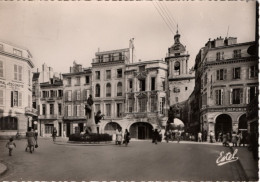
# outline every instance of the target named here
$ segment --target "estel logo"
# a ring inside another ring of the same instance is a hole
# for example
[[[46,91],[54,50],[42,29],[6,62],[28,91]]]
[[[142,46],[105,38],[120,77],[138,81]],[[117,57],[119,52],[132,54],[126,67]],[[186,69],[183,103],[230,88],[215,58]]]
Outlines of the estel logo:
[[[217,165],[220,166],[221,166],[228,163],[233,162],[238,160],[238,157],[235,157],[236,154],[238,150],[236,149],[235,149],[233,154],[230,153],[232,152],[229,152],[224,155],[224,151],[220,152],[220,155],[216,161]]]

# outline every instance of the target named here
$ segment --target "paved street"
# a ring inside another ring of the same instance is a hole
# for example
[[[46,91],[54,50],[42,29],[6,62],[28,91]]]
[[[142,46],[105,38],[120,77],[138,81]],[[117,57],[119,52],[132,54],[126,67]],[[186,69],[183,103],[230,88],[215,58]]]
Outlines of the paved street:
[[[165,143],[153,144],[149,141],[132,141],[128,147],[112,145],[94,146],[86,146],[70,144],[62,145],[55,144],[49,139],[39,139],[39,148],[32,154],[24,151],[27,140],[22,140],[16,141],[17,147],[14,151],[13,156],[9,158],[7,149],[4,146],[6,141],[0,141],[0,155],[1,161],[8,166],[8,171],[0,180],[77,180],[133,180],[137,181],[146,180],[199,180],[246,180],[244,173],[237,161],[226,164],[222,166],[217,166],[216,161],[221,151],[229,152],[230,148],[223,148],[222,146],[214,145]]]

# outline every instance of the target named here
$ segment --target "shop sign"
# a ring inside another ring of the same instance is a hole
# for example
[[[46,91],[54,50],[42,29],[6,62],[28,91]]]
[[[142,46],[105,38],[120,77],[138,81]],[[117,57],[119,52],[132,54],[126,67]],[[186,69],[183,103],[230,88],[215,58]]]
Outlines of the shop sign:
[[[209,108],[207,109],[209,113],[210,112],[241,112],[246,111],[246,108],[244,107],[230,107],[228,108]]]
[[[10,82],[5,82],[7,81],[0,80],[0,88],[6,88],[6,87],[18,89],[21,88],[23,88],[24,85],[22,84]]]

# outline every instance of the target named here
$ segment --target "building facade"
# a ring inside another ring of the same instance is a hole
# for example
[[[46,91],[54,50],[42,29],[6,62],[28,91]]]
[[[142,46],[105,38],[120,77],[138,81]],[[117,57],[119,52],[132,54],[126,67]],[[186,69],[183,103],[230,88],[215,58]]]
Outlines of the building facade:
[[[87,100],[89,96],[92,92],[92,72],[90,68],[84,69],[83,69],[82,65],[78,64],[74,62],[72,67],[70,67],[70,73],[61,74],[63,75],[64,95],[64,119],[63,117],[64,125],[64,130],[67,136],[71,135],[70,134],[82,132],[84,131],[88,121],[89,121],[90,117],[88,117],[86,111],[85,112],[85,107],[87,104]]]
[[[161,120],[165,117],[166,111],[166,93],[165,84],[167,72],[167,66],[164,61],[156,60],[152,61],[143,61],[126,65],[125,76],[125,88],[126,92],[125,99],[125,115],[124,122],[127,124],[123,127],[129,130],[132,138],[143,139],[152,138],[152,129],[162,126]]]
[[[32,108],[32,69],[34,66],[32,59],[32,55],[30,54],[29,50],[11,44],[0,42],[0,137],[4,137],[13,136],[17,134],[24,136],[28,128],[32,126],[33,120],[33,116],[37,116],[37,111]]]
[[[38,118],[38,132],[40,132],[40,136],[47,137],[51,137],[54,126],[57,130],[57,136],[62,136],[63,130],[63,84],[61,79],[59,78],[54,77],[49,80],[49,82],[40,83],[40,92],[41,96],[40,101],[40,105],[39,110],[40,110]]]
[[[200,61],[196,63],[196,69],[200,71],[200,87],[201,105],[200,112],[201,130],[211,131],[215,133],[216,137],[219,132],[229,133],[247,129],[246,108],[248,103],[258,94],[258,60],[256,52],[252,51],[252,47],[256,46],[254,42],[237,43],[237,38],[230,37],[224,39],[220,37],[212,41],[209,40],[206,44],[200,51]]]
[[[125,110],[125,65],[130,62],[130,56],[129,48],[121,49],[109,51],[99,52],[96,53],[92,63],[92,88],[93,86],[94,116],[99,110],[104,116],[102,121],[100,124],[100,131],[112,134],[117,128],[121,128],[119,121],[123,119]]]

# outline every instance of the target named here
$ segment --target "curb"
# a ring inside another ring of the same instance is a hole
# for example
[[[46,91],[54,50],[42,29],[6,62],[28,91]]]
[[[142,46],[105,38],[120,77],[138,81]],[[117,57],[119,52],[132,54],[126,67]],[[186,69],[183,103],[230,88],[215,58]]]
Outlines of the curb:
[[[6,165],[1,162],[0,163],[0,177],[1,177],[6,173],[8,169]]]
[[[240,166],[244,173],[244,175],[246,178],[245,182],[246,181],[249,181],[249,179],[248,175],[247,175],[245,170],[240,160],[240,158],[236,161],[238,161],[239,168]],[[233,147],[229,146],[230,149],[233,154],[234,152],[234,151]]]

